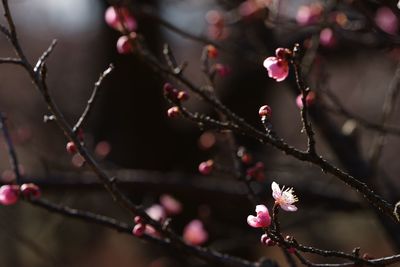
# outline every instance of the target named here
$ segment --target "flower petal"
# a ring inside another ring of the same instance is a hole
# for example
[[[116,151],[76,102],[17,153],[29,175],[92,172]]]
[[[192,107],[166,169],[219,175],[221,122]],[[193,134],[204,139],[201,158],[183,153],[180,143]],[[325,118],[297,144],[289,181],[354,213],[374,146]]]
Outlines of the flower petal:
[[[257,205],[255,210],[257,214],[260,213],[269,213],[268,208],[264,205]]]
[[[279,188],[279,184],[275,183],[277,182],[272,182],[271,187],[272,191],[272,195],[274,199],[280,198],[281,196],[281,189]]]
[[[252,227],[257,228],[261,227],[259,226],[259,222],[257,218],[258,217],[252,216],[254,215],[249,215],[247,218],[247,223]]]
[[[292,212],[297,211],[297,207],[294,205],[280,205],[283,210]]]

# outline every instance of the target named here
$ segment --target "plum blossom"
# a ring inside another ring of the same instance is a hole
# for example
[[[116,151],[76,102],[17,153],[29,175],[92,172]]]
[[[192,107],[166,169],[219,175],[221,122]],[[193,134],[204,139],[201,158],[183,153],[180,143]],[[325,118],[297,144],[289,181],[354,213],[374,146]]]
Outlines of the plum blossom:
[[[292,204],[298,201],[298,199],[294,193],[294,192],[293,188],[285,188],[284,185],[281,189],[279,186],[276,182],[272,182],[271,189],[272,187],[272,195],[275,200],[275,204],[278,204],[283,210],[288,211],[297,211],[297,207]]]
[[[274,79],[278,82],[285,80],[288,75],[289,71],[289,66],[287,61],[286,60],[275,57],[269,57],[264,60],[263,65],[267,70],[268,71],[268,75],[269,77]]]
[[[199,220],[195,219],[197,220],[193,220],[186,225],[183,231],[183,239],[188,243],[194,245],[200,245],[207,241],[208,239],[208,234],[206,230],[204,228],[203,223]]]
[[[268,208],[264,205],[257,205],[255,210],[257,214],[256,216],[250,215],[247,218],[247,223],[252,227],[257,228],[261,228],[268,227],[271,223],[271,218],[269,214]]]
[[[167,217],[165,209],[161,205],[157,204],[155,204],[153,205],[147,209],[146,208],[146,212],[153,220],[158,221],[164,221],[166,218]]]

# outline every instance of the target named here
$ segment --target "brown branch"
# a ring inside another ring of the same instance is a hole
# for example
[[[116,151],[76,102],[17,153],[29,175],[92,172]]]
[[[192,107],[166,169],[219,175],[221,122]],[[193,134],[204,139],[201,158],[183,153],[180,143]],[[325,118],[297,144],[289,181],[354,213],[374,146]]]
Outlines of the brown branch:
[[[22,65],[22,61],[20,59],[16,58],[12,58],[8,57],[9,58],[0,58],[0,64],[9,64]]]
[[[108,68],[101,73],[96,83],[95,84],[91,95],[87,102],[87,104],[82,114],[76,123],[73,128],[73,132],[76,133],[81,128],[85,121],[88,117],[98,94],[99,90],[100,87],[104,78],[105,78],[113,71],[114,67],[111,63]]]

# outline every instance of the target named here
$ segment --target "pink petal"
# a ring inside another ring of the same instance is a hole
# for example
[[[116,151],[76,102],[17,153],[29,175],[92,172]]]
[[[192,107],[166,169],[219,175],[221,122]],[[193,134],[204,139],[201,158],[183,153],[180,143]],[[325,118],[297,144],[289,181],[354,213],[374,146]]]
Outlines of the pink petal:
[[[277,182],[272,182],[271,187],[272,191],[272,195],[274,199],[277,199],[281,197],[281,189],[279,188],[279,184],[275,183]]]
[[[255,210],[257,214],[260,213],[268,213],[268,208],[264,205],[257,205]]]
[[[258,219],[258,218],[252,215],[249,215],[247,218],[247,222],[251,227],[255,228],[259,228],[260,226]]]
[[[280,205],[283,210],[292,212],[297,211],[297,207],[295,205],[291,205],[287,204],[289,205]]]
[[[146,210],[146,213],[154,220],[159,221],[163,221],[165,218],[166,220],[166,213],[164,209],[161,205],[155,204],[154,204]]]

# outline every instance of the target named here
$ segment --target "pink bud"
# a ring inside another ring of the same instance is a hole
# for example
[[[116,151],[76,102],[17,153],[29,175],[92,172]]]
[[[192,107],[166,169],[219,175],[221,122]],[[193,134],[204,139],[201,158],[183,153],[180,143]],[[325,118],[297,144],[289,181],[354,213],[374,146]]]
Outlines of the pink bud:
[[[213,58],[214,59],[218,57],[218,50],[215,46],[211,45],[207,45],[207,53],[209,58]]]
[[[128,54],[133,52],[133,47],[130,38],[127,36],[126,35],[119,37],[119,38],[116,45],[118,53],[123,54]]]
[[[224,65],[220,64],[215,64],[215,66],[214,66],[216,71],[221,77],[225,77],[229,75],[231,72],[231,68],[230,70],[229,66]]]
[[[74,142],[71,141],[67,143],[66,148],[67,152],[72,155],[77,153],[78,151],[76,146]]]
[[[268,235],[267,234],[263,234],[261,237],[260,242],[261,240],[261,243],[265,244],[266,240],[269,239]]]
[[[174,86],[171,84],[167,82],[163,85],[163,89],[165,94],[169,94],[172,93],[173,89],[174,91]]]
[[[132,232],[134,236],[140,237],[144,234],[146,229],[146,225],[140,223],[135,225]]]
[[[167,214],[171,215],[175,215],[181,213],[182,209],[182,204],[177,200],[171,196],[166,194],[165,194],[160,197],[160,203],[164,208]]]
[[[389,34],[395,35],[397,32],[399,27],[399,23],[397,18],[396,16],[390,8],[386,7],[382,7],[377,10],[375,17],[375,22],[379,28]]]
[[[10,205],[14,204],[18,201],[19,197],[19,186],[15,185],[4,185],[0,187],[0,204],[5,205]]]
[[[199,220],[193,220],[188,224],[186,225],[183,231],[183,239],[188,243],[194,245],[200,245],[204,243],[208,240],[208,234],[206,230],[204,228],[203,223]]]
[[[321,45],[325,46],[326,47],[331,47],[335,46],[336,43],[336,39],[333,31],[329,28],[324,28],[320,33],[320,41]]]
[[[267,105],[264,105],[260,107],[259,112],[259,116],[262,117],[271,117],[272,113],[272,109]]]
[[[28,197],[39,198],[41,194],[40,190],[38,186],[32,183],[27,183],[29,184],[22,184],[20,188],[21,193],[26,197]]]
[[[179,91],[177,94],[176,98],[181,101],[185,101],[189,99],[189,96],[187,92],[183,91]]]
[[[175,106],[170,108],[169,108],[167,112],[168,117],[173,118],[177,117],[180,113],[180,111],[179,107]]]
[[[212,160],[207,160],[209,161],[202,162],[199,164],[198,169],[200,173],[204,175],[208,175],[213,171],[213,167],[214,163]]]
[[[143,223],[143,221],[142,217],[138,216],[135,216],[134,219],[135,224],[139,224]]]
[[[276,57],[269,57],[264,60],[263,65],[267,70],[268,71],[268,75],[269,77],[274,79],[278,82],[285,80],[288,75],[289,71],[289,66],[287,61],[283,59],[279,59]]]
[[[297,251],[296,250],[294,247],[291,247],[287,249],[287,252],[291,254],[293,254]]]
[[[309,106],[310,106],[315,102],[316,96],[315,92],[312,91],[308,93],[306,99],[306,105]],[[303,94],[301,94],[297,96],[296,101],[296,105],[301,109],[303,108],[302,95]]]
[[[106,10],[105,15],[105,20],[108,25],[116,30],[123,32],[125,30],[129,32],[132,32],[137,30],[137,24],[136,20],[130,13],[128,9],[121,7],[117,7],[111,6]]]
[[[261,237],[261,240],[260,240],[262,244],[269,246],[274,246],[275,244],[275,242],[271,239],[269,238],[267,234],[263,234]]]

